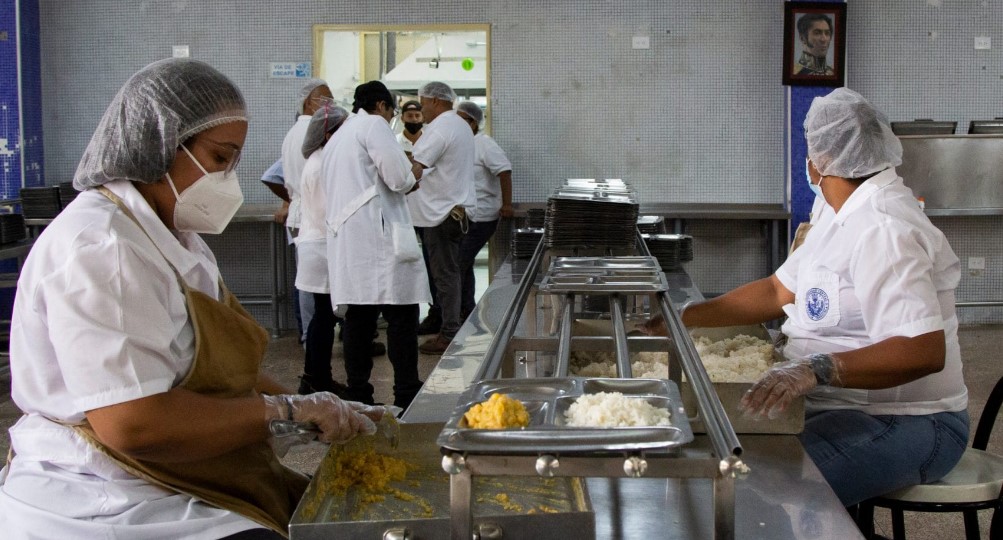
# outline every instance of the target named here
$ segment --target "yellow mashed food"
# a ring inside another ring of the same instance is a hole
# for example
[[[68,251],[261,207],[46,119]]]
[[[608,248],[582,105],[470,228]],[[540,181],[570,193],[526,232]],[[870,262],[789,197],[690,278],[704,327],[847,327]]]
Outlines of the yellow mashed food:
[[[502,429],[529,426],[529,415],[524,406],[520,401],[500,393],[493,393],[487,401],[474,405],[463,415],[468,427],[478,429]]]
[[[343,452],[339,454],[335,465],[334,480],[329,487],[335,492],[343,492],[352,486],[358,486],[369,494],[382,501],[380,494],[389,492],[388,485],[391,481],[399,481],[404,479],[409,469],[416,467],[403,460],[376,453],[372,448],[359,452]]]

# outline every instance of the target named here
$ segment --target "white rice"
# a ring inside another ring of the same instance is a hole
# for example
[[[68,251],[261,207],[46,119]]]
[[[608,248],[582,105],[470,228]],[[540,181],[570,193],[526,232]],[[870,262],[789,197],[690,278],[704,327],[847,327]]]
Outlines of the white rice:
[[[764,340],[751,336],[741,334],[732,338],[716,341],[701,336],[694,339],[694,343],[711,381],[716,382],[732,382],[749,383],[757,381],[764,372],[768,370],[773,359],[773,348],[772,344]]]
[[[644,399],[636,397],[627,397],[618,392],[601,392],[593,394],[585,394],[576,399],[564,414],[566,425],[574,427],[625,427],[666,426],[670,425],[670,412],[666,409],[653,406]]]
[[[694,343],[707,372],[712,382],[722,382],[735,383],[755,382],[769,367],[773,360],[773,345],[766,341],[749,335],[738,335],[732,338],[716,341],[703,337],[694,337]],[[617,377],[615,357],[612,353],[591,351],[572,351],[569,369],[571,375],[586,377]],[[631,353],[633,378],[668,378],[668,353],[650,352]]]

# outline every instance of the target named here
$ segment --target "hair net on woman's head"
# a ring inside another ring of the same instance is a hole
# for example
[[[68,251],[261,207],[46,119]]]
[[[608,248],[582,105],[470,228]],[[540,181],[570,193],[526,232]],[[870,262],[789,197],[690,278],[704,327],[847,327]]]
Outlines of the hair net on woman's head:
[[[477,123],[480,124],[483,118],[483,112],[477,104],[471,101],[465,101],[460,103],[457,107],[458,112],[462,111]]]
[[[297,113],[300,115],[304,114],[306,100],[315,89],[322,86],[327,86],[327,83],[323,79],[309,79],[301,89],[298,98],[298,104]]]
[[[73,179],[74,187],[79,190],[89,189],[116,180],[123,179],[145,183],[154,183],[161,179],[173,163],[179,146],[194,135],[213,127],[230,122],[247,120],[245,103],[240,91],[228,78],[207,64],[187,58],[171,58],[152,63],[133,75],[119,91],[107,109],[82,156]]]
[[[424,97],[438,99],[450,102],[455,102],[457,98],[456,94],[449,85],[441,82],[434,81],[425,84],[420,88],[418,93],[419,97]]]
[[[831,175],[846,178],[859,178],[901,164],[902,148],[900,141],[894,134],[886,117],[858,93],[844,88],[840,88],[827,95],[815,98],[806,116],[804,124],[809,156],[821,175]]]
[[[336,106],[330,107],[323,107],[314,113],[308,126],[302,147],[302,154],[307,158],[317,150],[323,146],[326,140],[325,136],[336,131],[348,116],[348,112],[344,109]]]

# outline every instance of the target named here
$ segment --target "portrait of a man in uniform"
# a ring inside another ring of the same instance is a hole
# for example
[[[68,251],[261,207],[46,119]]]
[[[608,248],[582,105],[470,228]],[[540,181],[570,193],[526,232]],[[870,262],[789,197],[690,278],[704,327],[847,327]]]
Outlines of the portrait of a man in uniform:
[[[828,2],[803,2],[792,1],[784,3],[785,16],[784,21],[783,84],[790,85],[840,86],[844,85],[845,43],[845,15],[848,4]]]

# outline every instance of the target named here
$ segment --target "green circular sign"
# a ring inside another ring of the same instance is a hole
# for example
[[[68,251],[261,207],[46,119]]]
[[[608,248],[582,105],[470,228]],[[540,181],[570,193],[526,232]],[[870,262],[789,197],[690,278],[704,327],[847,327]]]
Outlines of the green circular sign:
[[[474,66],[474,61],[470,58],[468,57],[463,59],[461,63],[461,67],[466,71],[470,71],[472,70]]]

